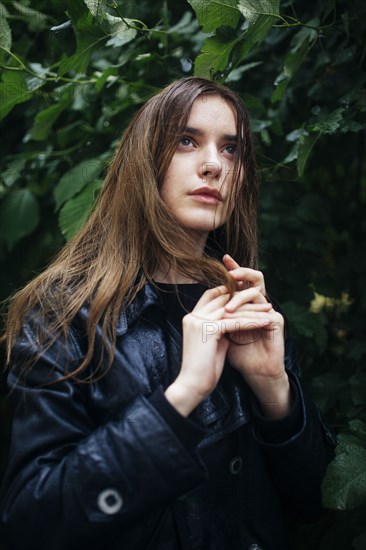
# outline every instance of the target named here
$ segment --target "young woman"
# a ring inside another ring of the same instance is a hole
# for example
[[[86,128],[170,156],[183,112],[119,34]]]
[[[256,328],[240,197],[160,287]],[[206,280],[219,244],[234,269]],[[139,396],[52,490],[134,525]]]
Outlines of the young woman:
[[[257,269],[256,214],[256,170],[248,115],[239,97],[227,88],[202,78],[188,77],[171,84],[145,104],[126,129],[108,172],[103,190],[90,219],[49,268],[16,295],[9,310],[7,336],[10,371],[8,377],[15,408],[9,466],[3,486],[1,512],[4,539],[11,550],[69,550],[82,548],[118,550],[243,550],[288,548],[283,515],[287,509],[303,519],[317,518],[321,511],[320,482],[333,452],[334,438],[300,384],[282,316],[267,297],[263,275]]]

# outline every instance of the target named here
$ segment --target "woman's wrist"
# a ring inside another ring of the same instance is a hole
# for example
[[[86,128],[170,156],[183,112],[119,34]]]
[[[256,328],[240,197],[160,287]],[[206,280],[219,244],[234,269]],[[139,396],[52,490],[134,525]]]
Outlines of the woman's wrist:
[[[286,371],[281,379],[271,380],[266,379],[263,384],[250,384],[253,391],[259,403],[264,416],[273,420],[277,420],[286,417],[290,412],[292,404],[291,391],[290,385]]]
[[[168,387],[165,392],[165,397],[169,402],[182,416],[187,417],[198,405],[202,401],[202,397],[199,397],[197,393],[186,388],[178,379]]]

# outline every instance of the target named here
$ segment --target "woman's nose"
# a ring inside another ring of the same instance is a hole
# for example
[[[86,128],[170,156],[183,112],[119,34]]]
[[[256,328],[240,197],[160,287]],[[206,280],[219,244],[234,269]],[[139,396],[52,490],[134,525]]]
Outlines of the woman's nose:
[[[203,180],[211,178],[217,179],[221,176],[222,168],[222,160],[217,150],[213,148],[207,148],[202,156],[199,168],[200,176]]]

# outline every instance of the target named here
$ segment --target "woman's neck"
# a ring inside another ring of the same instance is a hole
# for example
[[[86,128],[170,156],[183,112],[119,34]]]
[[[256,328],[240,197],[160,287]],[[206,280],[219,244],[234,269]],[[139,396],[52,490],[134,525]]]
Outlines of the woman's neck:
[[[176,284],[192,284],[198,282],[193,277],[177,271],[163,260],[155,272],[153,278],[157,283]],[[192,257],[192,263],[193,265],[196,258],[201,258],[202,256],[207,238],[206,234],[197,233],[194,237],[194,247],[191,240],[189,250],[184,250]],[[182,246],[182,249],[187,248]]]
[[[194,279],[183,274],[177,273],[174,270],[170,269],[166,271],[158,269],[155,273],[153,278],[155,282],[161,283],[172,284],[192,284],[196,282]]]

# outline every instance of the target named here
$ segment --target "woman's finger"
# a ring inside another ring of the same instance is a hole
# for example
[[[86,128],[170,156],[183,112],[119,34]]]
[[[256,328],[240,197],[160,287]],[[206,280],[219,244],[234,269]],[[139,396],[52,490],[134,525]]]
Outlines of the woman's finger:
[[[244,282],[249,283],[249,286],[253,286],[259,288],[264,295],[266,291],[265,286],[264,278],[263,274],[259,271],[248,268],[240,267],[230,271],[230,276],[234,281],[239,282]]]
[[[245,316],[236,318],[226,318],[216,323],[217,326],[221,333],[225,333],[226,334],[244,332],[267,328],[272,325],[273,325],[274,321],[269,315],[261,317],[249,317]],[[215,322],[210,324],[215,325]]]
[[[230,255],[226,254],[223,259],[225,265],[229,272],[231,277],[235,282],[240,283],[244,286],[245,282],[249,286],[254,286],[259,288],[261,292],[265,295],[266,294],[264,277],[262,272],[249,268],[241,267]]]
[[[262,303],[246,303],[234,309],[228,308],[224,304],[223,308],[225,317],[233,314],[240,315],[246,315],[249,313],[266,313],[272,312],[272,305],[267,302]]]
[[[232,270],[240,267],[240,266],[229,254],[225,254],[223,258],[223,261],[225,265],[228,270]]]
[[[227,286],[222,286],[210,289],[203,294],[190,314],[197,318],[202,320],[210,318],[218,318],[220,314],[224,311],[225,306],[230,299],[231,295],[228,291]]]
[[[220,286],[216,287],[205,291],[200,298],[196,304],[195,309],[198,309],[206,305],[215,300],[219,299],[225,300],[226,295],[226,302],[230,295],[227,288],[224,284]]]
[[[250,315],[246,315],[239,317],[234,316],[229,318],[225,318],[221,323],[221,331],[225,333],[232,333],[249,332],[258,330],[273,331],[278,331],[282,332],[284,323],[283,317],[275,311],[266,314],[258,312],[254,312]]]
[[[236,292],[230,300],[226,303],[225,308],[226,311],[231,312],[235,310],[243,305],[247,303],[258,303],[262,304],[264,303],[268,303],[266,299],[258,288],[253,287]]]
[[[268,312],[272,310],[272,304],[266,301],[262,302],[258,302],[254,303],[253,302],[245,303],[240,306],[238,306],[235,310],[236,312],[257,311],[263,311]],[[225,305],[225,313],[229,313],[231,309],[231,307],[228,308],[227,309]]]

